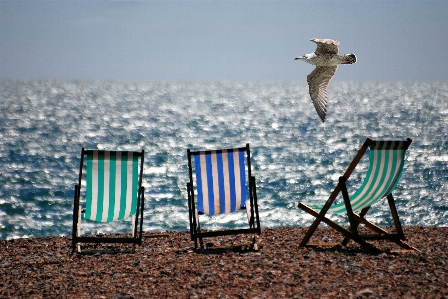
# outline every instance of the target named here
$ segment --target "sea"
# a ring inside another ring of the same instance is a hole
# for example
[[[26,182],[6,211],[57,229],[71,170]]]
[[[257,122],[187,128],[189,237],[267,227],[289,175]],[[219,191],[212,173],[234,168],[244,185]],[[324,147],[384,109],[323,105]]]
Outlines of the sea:
[[[240,147],[250,143],[252,159],[252,173],[256,179],[261,227],[309,226],[314,219],[297,207],[298,203],[323,204],[367,137],[377,140],[414,140],[407,152],[403,175],[394,194],[401,224],[411,226],[448,226],[448,82],[331,82],[328,91],[328,111],[325,123],[320,122],[309,96],[306,82],[139,82],[28,80],[2,80],[0,84],[0,239],[72,235],[74,187],[78,180],[81,148],[121,150],[145,150],[143,184],[146,188],[143,230],[149,232],[189,230],[186,184],[188,180],[187,149],[195,150]],[[243,227],[247,225],[245,215],[236,213],[222,216],[203,216],[203,226],[211,229]],[[393,225],[388,204],[383,199],[372,206],[366,218],[382,226]],[[129,232],[129,222],[106,225],[82,221],[86,232]],[[363,180],[368,164],[367,155],[360,162],[348,183],[348,190],[351,194]],[[346,221],[343,215],[329,215],[338,222]]]

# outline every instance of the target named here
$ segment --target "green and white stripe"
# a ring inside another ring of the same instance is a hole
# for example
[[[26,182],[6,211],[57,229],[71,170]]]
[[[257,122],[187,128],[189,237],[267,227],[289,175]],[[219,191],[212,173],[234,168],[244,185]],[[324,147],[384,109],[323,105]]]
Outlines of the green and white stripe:
[[[363,183],[359,189],[351,196],[350,201],[354,212],[370,206],[381,198],[382,198],[390,194],[395,189],[402,174],[404,163],[404,157],[405,151],[403,148],[403,142],[387,142],[379,141],[374,143],[370,146],[369,157],[370,163],[369,168]],[[335,213],[342,213],[346,212],[346,208],[344,202],[333,205],[329,210]]]
[[[139,164],[137,155],[130,151],[87,150],[87,171],[86,194],[86,210],[84,218],[99,222],[109,222],[124,219],[135,214],[137,205],[138,187],[139,178],[138,173]]]

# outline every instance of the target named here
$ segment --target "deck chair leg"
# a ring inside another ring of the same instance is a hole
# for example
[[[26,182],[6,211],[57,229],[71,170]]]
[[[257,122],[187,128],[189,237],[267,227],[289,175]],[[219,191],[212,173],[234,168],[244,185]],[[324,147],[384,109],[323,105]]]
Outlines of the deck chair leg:
[[[197,239],[199,239],[199,244],[201,251],[202,251],[207,248],[206,247],[204,244],[203,239],[202,237],[197,237],[199,238],[195,239],[195,247],[197,250]],[[198,233],[200,233],[201,232],[199,226],[197,232]]]
[[[198,237],[195,235],[200,234],[201,231],[199,219],[199,214],[197,209],[195,209],[194,214],[193,224],[194,228],[195,240],[195,249],[199,248],[198,247]],[[202,250],[203,247],[203,242],[202,237],[199,237],[199,245]]]
[[[258,245],[256,241],[256,236],[253,236],[252,248],[256,251],[257,251],[259,250]]]
[[[78,185],[75,185],[74,191],[75,195],[74,196],[73,215],[72,235],[72,254],[76,249],[76,239],[78,235],[78,231],[77,230],[79,218],[78,219],[79,207],[78,187]]]
[[[364,217],[367,213],[370,208],[371,207],[367,207],[367,208],[362,209],[358,216],[361,218],[365,218]],[[348,246],[347,245],[351,239],[352,238],[347,237],[346,236],[342,242],[343,247],[344,246]],[[359,224],[362,222],[359,222],[356,218],[358,217],[355,217],[356,225],[356,229],[357,231]]]
[[[355,220],[353,213],[353,211],[351,205],[350,200],[346,186],[346,181],[345,179],[342,175],[339,179],[339,183],[341,187],[341,191],[344,201],[347,213],[347,215],[349,219],[350,226],[350,230],[352,234],[357,236],[358,235],[358,231],[357,230],[358,224]]]
[[[325,206],[318,215],[313,215],[317,218],[315,220],[306,233],[301,242],[299,246],[302,247],[306,246],[306,245],[309,241],[311,237],[312,236],[324,217],[325,214],[329,207],[325,210]],[[301,203],[299,203],[299,208],[306,211],[308,207]]]
[[[202,238],[199,238],[199,243],[201,251],[203,251],[207,249],[206,244],[205,246]]]
[[[387,198],[391,211],[395,226],[398,236],[399,234],[400,240],[396,240],[396,243],[400,246],[407,249],[414,250],[420,252],[419,250],[403,241],[407,240],[405,238],[399,218],[394,199],[392,194],[388,194]]]
[[[255,177],[253,176],[251,177],[252,183],[254,205],[254,209],[256,226],[260,235],[261,232],[260,223],[259,217],[258,204],[258,202],[256,190],[256,184]]]
[[[193,237],[195,233],[194,226],[193,215],[194,207],[194,203],[192,203],[192,199],[190,183],[187,183],[188,204],[189,214],[190,235],[191,240],[193,240]],[[195,241],[196,243],[196,240]]]
[[[392,237],[393,235],[388,232],[380,227],[379,227],[363,218],[358,215],[354,214],[356,219],[358,222],[363,224],[368,228],[373,231],[381,235],[388,236],[389,234],[390,238],[388,239],[394,242],[398,245],[406,249],[412,250],[419,251],[419,250],[412,246],[404,242],[404,237],[402,238],[397,232],[396,236],[398,236],[398,238],[394,238]]]
[[[328,218],[323,216],[322,219],[319,219],[319,222],[323,222],[350,239],[352,239],[359,244],[364,247],[375,252],[381,252],[381,251],[367,242],[365,241],[357,235],[352,234],[349,230],[346,229],[332,221]],[[319,217],[320,213],[318,213],[309,207],[301,203],[301,208],[305,211],[317,218]],[[301,242],[300,246],[306,246],[307,242],[302,245],[303,241],[302,239],[302,244]]]
[[[135,220],[136,218],[134,214],[132,217],[132,234],[131,232],[132,237],[135,237],[135,226],[136,228],[135,224]]]
[[[313,223],[309,228],[307,232],[301,242],[299,246],[303,247],[307,244],[311,237],[312,236],[319,225],[325,217],[325,215],[330,208],[337,196],[340,191],[340,185],[338,184],[320,212],[316,215],[315,216],[312,212],[311,214],[316,217],[315,221]],[[310,210],[314,211],[302,203],[299,203],[298,207],[307,212],[310,213]]]
[[[194,242],[194,246],[196,250],[198,246],[198,244],[197,239],[195,237]]]
[[[389,194],[387,197],[387,198],[391,211],[397,233],[400,237],[400,239],[405,239],[401,224],[399,218],[396,208],[393,196],[391,195],[393,194]]]
[[[76,230],[76,235],[79,236],[81,235],[81,215],[82,211],[81,207],[78,207],[78,220]],[[79,242],[77,243],[77,247],[76,249],[78,253],[81,253],[81,246]]]

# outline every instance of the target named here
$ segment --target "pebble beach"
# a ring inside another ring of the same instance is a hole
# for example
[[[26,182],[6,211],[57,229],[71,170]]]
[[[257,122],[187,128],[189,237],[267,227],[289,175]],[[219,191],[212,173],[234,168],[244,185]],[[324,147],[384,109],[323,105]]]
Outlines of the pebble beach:
[[[145,233],[142,245],[136,247],[135,253],[114,252],[110,250],[129,249],[129,245],[91,245],[92,254],[79,254],[71,252],[71,237],[49,237],[0,240],[0,298],[448,298],[448,227],[437,227],[405,226],[404,232],[408,242],[420,251],[394,252],[402,248],[393,243],[382,241],[371,242],[383,252],[375,255],[351,241],[346,247],[299,247],[300,241],[308,228],[296,227],[265,228],[257,239],[258,251],[245,245],[250,243],[252,237],[245,235],[218,237],[205,239],[209,246],[205,251],[195,250],[188,232]],[[324,242],[336,242],[341,240],[341,236],[328,227],[319,227],[311,241]]]

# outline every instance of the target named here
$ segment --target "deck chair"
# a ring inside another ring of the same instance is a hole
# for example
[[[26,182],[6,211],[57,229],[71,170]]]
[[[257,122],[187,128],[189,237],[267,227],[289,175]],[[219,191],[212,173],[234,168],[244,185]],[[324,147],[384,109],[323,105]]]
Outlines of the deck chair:
[[[79,181],[75,188],[73,215],[73,223],[72,242],[73,250],[81,251],[80,243],[132,243],[132,252],[134,252],[136,244],[141,244],[142,238],[142,227],[144,203],[144,187],[142,187],[142,178],[144,158],[144,151],[138,152],[128,151],[87,150],[82,148],[80,163]],[[94,223],[99,222],[110,222],[122,220],[132,217],[132,230],[128,236],[116,237],[89,236],[81,235],[81,215],[85,219]],[[84,178],[87,183],[84,192],[81,188],[81,183]],[[81,203],[81,193],[85,199]],[[83,168],[87,170],[83,177]],[[87,162],[84,166],[85,156]]]
[[[392,193],[396,187],[403,171],[405,153],[412,141],[410,138],[405,141],[374,141],[367,138],[343,176],[339,177],[339,182],[327,201],[324,206],[315,206],[314,209],[300,202],[298,207],[317,218],[308,230],[305,236],[302,240],[300,246],[324,246],[327,244],[308,244],[311,237],[321,222],[325,223],[345,236],[342,245],[346,246],[351,239],[362,246],[376,252],[381,251],[369,243],[365,240],[388,240],[394,242],[407,250],[417,250],[405,242],[405,237],[399,219]],[[372,205],[386,196],[395,226],[395,233],[390,233],[382,228],[366,220],[364,217]],[[359,161],[369,148],[369,167],[362,185],[349,197],[346,183]],[[350,226],[348,230],[337,224],[325,216],[328,211],[335,213],[346,213],[349,221]],[[374,232],[374,234],[361,234],[357,231],[361,223],[368,229]],[[334,203],[339,193],[342,193],[343,201],[336,204]]]
[[[255,182],[255,178],[251,174],[251,164],[249,143],[245,147],[219,150],[197,151],[187,150],[188,159],[189,175],[190,180],[187,184],[190,229],[191,239],[194,242],[196,250],[198,247],[198,239],[202,250],[206,247],[203,242],[203,238],[227,235],[248,234],[261,234]],[[249,228],[227,230],[201,231],[199,219],[199,215],[212,215],[227,214],[246,209]],[[256,250],[257,248],[256,240],[254,235],[252,244]]]

